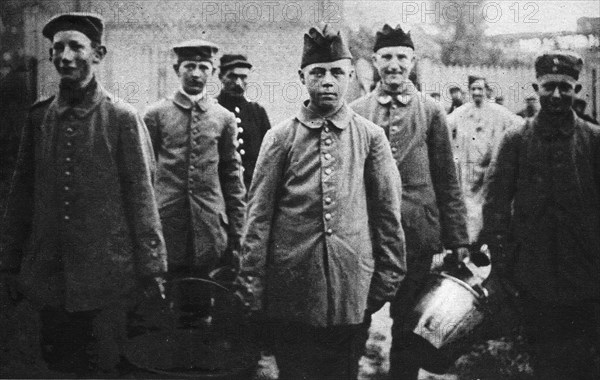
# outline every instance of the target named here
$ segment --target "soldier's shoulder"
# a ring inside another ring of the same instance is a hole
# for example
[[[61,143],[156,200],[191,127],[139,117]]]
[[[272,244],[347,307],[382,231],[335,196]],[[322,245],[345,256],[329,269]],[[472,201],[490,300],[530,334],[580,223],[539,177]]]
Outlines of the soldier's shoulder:
[[[171,97],[164,97],[148,105],[145,110],[144,114],[152,113],[161,112],[168,110],[174,107],[173,98]]]
[[[30,107],[30,110],[35,110],[41,108],[48,107],[56,97],[56,95],[50,95],[42,97],[41,97],[36,100]]]
[[[372,97],[374,96],[373,92],[364,95],[358,98],[351,102],[350,101],[349,107],[356,112],[360,114],[366,114],[367,110],[368,109],[371,102]]]

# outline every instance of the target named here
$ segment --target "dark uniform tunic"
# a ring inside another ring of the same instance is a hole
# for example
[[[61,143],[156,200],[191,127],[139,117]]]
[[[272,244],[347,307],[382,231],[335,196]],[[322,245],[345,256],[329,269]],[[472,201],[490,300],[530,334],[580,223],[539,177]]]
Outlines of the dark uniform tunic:
[[[600,127],[584,121],[572,114],[570,123],[554,129],[540,123],[539,115],[519,129],[507,133],[501,145],[488,179],[489,187],[484,208],[484,241],[504,245],[504,256],[492,259],[515,262],[515,279],[520,286],[537,299],[549,302],[568,304],[587,299],[600,300]]]
[[[244,182],[247,189],[249,189],[258,156],[263,139],[266,133],[271,127],[268,117],[264,108],[257,103],[249,101],[243,96],[232,96],[222,92],[217,99],[220,104],[235,115],[238,129],[238,151],[242,159]]]

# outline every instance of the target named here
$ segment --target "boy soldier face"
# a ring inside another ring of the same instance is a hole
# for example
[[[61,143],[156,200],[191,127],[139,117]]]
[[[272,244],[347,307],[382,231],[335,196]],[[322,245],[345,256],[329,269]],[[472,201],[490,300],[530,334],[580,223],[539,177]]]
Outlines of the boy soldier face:
[[[323,113],[329,112],[335,110],[340,107],[344,100],[344,97],[347,91],[349,82],[354,72],[353,68],[349,59],[342,59],[331,62],[310,64],[299,71],[300,80],[306,87],[308,91],[311,105]]]
[[[195,95],[199,94],[203,91],[209,77],[214,73],[215,69],[210,61],[183,60],[178,66],[176,64],[176,72],[179,78],[185,92],[191,95]]]
[[[397,91],[404,82],[408,81],[409,75],[413,67],[415,58],[413,49],[406,46],[388,46],[378,49],[373,56],[373,63],[377,69],[381,78],[381,82],[386,90]]]
[[[58,31],[53,38],[53,45],[51,49],[51,59],[55,67],[61,78],[61,84],[81,87],[85,86],[93,77],[94,67],[96,64],[100,63],[104,56],[106,51],[104,47],[91,41],[85,34],[75,30]]]
[[[553,114],[561,114],[569,112],[576,94],[580,89],[581,87],[571,76],[562,74],[549,74],[538,78],[537,83],[534,87],[538,94],[541,107],[544,111]]]

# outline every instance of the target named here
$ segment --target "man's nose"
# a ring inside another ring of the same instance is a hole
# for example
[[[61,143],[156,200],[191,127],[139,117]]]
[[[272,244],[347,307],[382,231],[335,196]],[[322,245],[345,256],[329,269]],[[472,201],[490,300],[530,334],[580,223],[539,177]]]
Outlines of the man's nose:
[[[322,84],[325,85],[330,86],[333,84],[334,80],[334,78],[332,74],[328,71],[324,74]]]
[[[552,97],[555,98],[560,98],[560,92],[558,86],[556,86],[552,94]]]
[[[69,47],[65,47],[61,54],[61,60],[69,62],[73,60],[74,56],[74,52]]]
[[[235,84],[239,86],[242,86],[243,84],[243,80],[241,78],[237,78],[235,81]]]

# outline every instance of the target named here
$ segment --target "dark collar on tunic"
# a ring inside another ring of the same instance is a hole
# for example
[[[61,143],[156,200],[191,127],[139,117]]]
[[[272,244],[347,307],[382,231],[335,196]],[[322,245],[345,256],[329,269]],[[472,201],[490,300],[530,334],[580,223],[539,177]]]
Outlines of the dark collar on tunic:
[[[574,112],[570,112],[562,117],[550,116],[540,112],[534,117],[534,131],[538,133],[542,137],[546,139],[559,138],[567,138],[573,135],[575,128],[575,116]]]
[[[218,102],[224,106],[229,109],[230,108],[248,103],[249,102],[244,95],[239,96],[235,96],[222,91],[217,98]]]
[[[56,111],[59,117],[63,116],[67,111],[71,111],[75,117],[79,119],[84,117],[95,108],[102,98],[109,95],[105,91],[97,82],[94,77],[87,86],[83,89],[70,90],[70,89],[61,88],[56,102],[57,106]]]
[[[182,93],[180,90],[177,90],[173,97],[173,102],[177,105],[184,109],[189,110],[193,108],[194,104],[190,98]],[[208,103],[209,99],[206,95],[200,99],[196,103],[201,111],[206,112],[208,108]]]
[[[307,127],[313,129],[317,129],[322,127],[326,121],[330,121],[337,129],[345,129],[349,123],[352,115],[349,108],[345,102],[334,114],[324,116],[319,114],[307,107],[309,101],[306,101],[301,107],[299,114],[297,116],[298,121]]]
[[[390,94],[384,91],[382,87],[381,83],[378,83],[376,89],[374,90],[374,94],[378,102],[382,105],[390,105],[393,100],[403,105],[408,105],[414,96],[418,91],[412,82],[408,82],[404,89],[401,93],[397,94]]]

